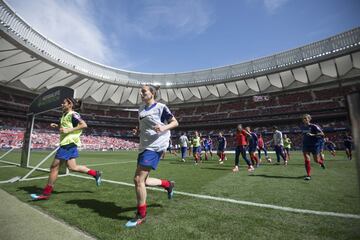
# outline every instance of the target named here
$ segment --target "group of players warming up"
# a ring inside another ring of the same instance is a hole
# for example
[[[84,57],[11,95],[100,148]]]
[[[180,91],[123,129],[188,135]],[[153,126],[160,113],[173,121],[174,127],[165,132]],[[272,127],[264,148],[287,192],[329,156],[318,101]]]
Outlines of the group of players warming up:
[[[137,207],[135,217],[126,223],[125,227],[134,227],[143,223],[147,215],[147,206],[146,202],[147,196],[146,186],[157,186],[166,189],[168,199],[172,199],[174,192],[174,181],[149,177],[151,170],[156,170],[162,155],[169,145],[170,137],[170,130],[178,126],[178,122],[167,106],[156,101],[157,88],[150,85],[144,85],[141,89],[140,94],[144,104],[140,106],[138,111],[139,125],[133,132],[140,137],[139,151],[134,179]],[[101,172],[82,165],[77,165],[76,160],[79,156],[77,147],[81,146],[80,135],[87,125],[76,110],[79,106],[79,102],[72,98],[65,98],[62,104],[63,113],[59,124],[52,123],[51,127],[60,129],[60,146],[51,165],[48,181],[41,194],[31,194],[32,200],[46,200],[50,198],[53,191],[55,182],[58,176],[60,166],[65,163],[68,170],[87,174],[94,177],[97,186],[101,185]],[[311,115],[305,114],[302,119],[304,124],[302,129],[303,137],[303,154],[305,163],[306,175],[305,180],[311,180],[310,154],[315,162],[325,169],[323,153],[324,145],[330,150],[331,154],[335,155],[334,143],[325,138],[323,132],[320,127],[311,122]],[[236,143],[234,172],[239,172],[240,155],[245,162],[249,172],[253,172],[255,168],[259,166],[261,158],[261,151],[263,151],[267,160],[272,162],[268,156],[265,143],[261,135],[254,134],[249,127],[244,128],[239,124],[236,130],[235,139]],[[190,141],[183,132],[180,138],[181,159],[185,162],[187,149],[192,147],[192,152],[196,165],[201,161],[202,145],[205,152],[205,161],[212,155],[212,141],[210,136],[202,139],[198,131]],[[289,150],[291,146],[291,141],[274,126],[273,142],[278,164],[281,157],[287,166],[290,157]],[[225,151],[227,142],[223,133],[219,131],[217,153],[218,157],[221,165],[226,159]],[[344,139],[347,156],[351,161],[351,145],[352,141],[351,136],[346,135]],[[247,156],[246,151],[249,152],[250,160]]]
[[[261,158],[261,152],[263,151],[268,162],[272,161],[268,154],[266,145],[271,143],[274,147],[276,158],[275,164],[280,164],[282,159],[285,167],[290,159],[290,150],[293,143],[289,137],[281,132],[276,126],[273,126],[273,139],[265,143],[261,133],[257,134],[248,127],[243,128],[242,124],[238,124],[235,136],[235,163],[232,172],[239,172],[240,155],[245,162],[248,172],[252,173],[256,168],[260,166]],[[308,113],[302,116],[302,125],[301,130],[303,138],[302,145],[302,149],[306,174],[303,180],[311,180],[311,168],[310,161],[311,155],[315,162],[325,169],[325,162],[324,151],[327,149],[333,157],[337,154],[335,150],[336,144],[328,139],[318,125],[311,123],[311,117]],[[205,153],[205,160],[207,160],[208,152],[212,153],[207,143],[212,141],[210,136],[201,139],[199,131],[195,131],[195,136],[189,140],[183,132],[180,138],[182,153],[182,161],[185,162],[186,150],[188,145],[192,146],[195,166],[201,161],[202,157],[201,145]],[[226,159],[225,149],[228,141],[221,130],[217,137],[217,154],[219,158],[219,164],[223,164]],[[347,133],[344,137],[344,143],[347,157],[350,161],[352,157],[352,138]]]
[[[158,186],[164,188],[167,193],[168,199],[172,199],[174,191],[174,182],[167,180],[148,177],[151,170],[156,170],[162,154],[167,148],[169,144],[170,134],[170,129],[177,127],[178,123],[176,119],[165,104],[156,102],[157,90],[154,86],[148,85],[144,85],[141,89],[140,94],[144,104],[139,107],[139,128],[135,129],[140,138],[139,151],[134,179],[137,204],[137,210],[134,218],[128,221],[125,226],[128,227],[134,227],[144,222],[146,218],[147,210],[146,200],[147,196],[146,186]],[[54,188],[54,185],[58,175],[60,165],[66,163],[69,170],[88,174],[94,177],[97,186],[101,185],[101,172],[76,164],[76,158],[79,156],[77,147],[81,145],[80,137],[82,130],[87,127],[86,123],[81,117],[79,113],[74,111],[79,104],[74,98],[66,98],[63,102],[62,107],[63,113],[60,121],[60,125],[52,123],[50,127],[59,128],[60,136],[60,146],[51,165],[48,181],[41,194],[32,194],[30,195],[33,200],[45,200],[49,199]]]

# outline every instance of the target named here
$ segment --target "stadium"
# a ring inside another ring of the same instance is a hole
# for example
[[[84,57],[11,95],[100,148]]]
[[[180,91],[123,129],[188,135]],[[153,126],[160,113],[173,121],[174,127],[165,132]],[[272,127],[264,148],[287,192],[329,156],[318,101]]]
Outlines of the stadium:
[[[313,43],[265,57],[236,64],[196,71],[175,73],[146,73],[129,71],[106,66],[77,55],[54,43],[31,27],[5,1],[0,1],[0,187],[10,200],[2,201],[1,215],[8,216],[6,210],[15,198],[32,209],[66,225],[64,233],[72,227],[82,235],[74,239],[139,239],[143,238],[164,239],[360,239],[360,198],[356,154],[350,161],[345,153],[344,136],[358,134],[351,118],[355,114],[350,111],[349,95],[360,94],[360,27],[352,29]],[[148,217],[146,223],[134,229],[128,229],[123,227],[136,211],[133,177],[139,146],[139,138],[133,131],[139,124],[138,106],[143,102],[140,92],[145,84],[159,87],[157,101],[167,105],[180,125],[171,131],[171,146],[176,153],[180,148],[179,138],[184,131],[190,140],[196,131],[214,141],[214,155],[206,161],[202,152],[201,162],[195,164],[191,153],[182,163],[180,155],[167,153],[156,171],[151,175],[165,177],[175,181],[174,199],[169,202],[161,188],[148,187]],[[30,194],[42,191],[49,174],[49,167],[59,144],[60,132],[50,127],[50,123],[58,123],[62,113],[60,105],[32,112],[35,100],[46,106],[44,94],[59,87],[72,88],[74,98],[82,101],[81,116],[88,125],[81,137],[82,144],[78,163],[101,170],[103,179],[101,187],[96,187],[92,178],[64,169],[57,182],[52,198],[47,201],[31,201]],[[313,120],[336,146],[336,157],[325,151],[326,169],[321,169],[312,159],[313,177],[309,182],[303,180],[305,175],[302,142],[301,117],[309,113]],[[239,172],[232,172],[237,144],[235,137],[237,124],[249,126],[258,134],[262,134],[273,162],[262,161],[253,173],[249,173],[244,162],[240,159]],[[276,153],[272,151],[273,125],[292,140],[291,157],[286,166],[276,163]],[[12,213],[13,221],[1,216],[0,239],[23,239],[17,229],[31,229],[34,219],[21,219]],[[220,165],[216,153],[218,133],[223,133],[227,141],[226,151],[227,159]],[[63,238],[61,232],[56,232],[57,237]],[[27,239],[44,239],[36,236]]]

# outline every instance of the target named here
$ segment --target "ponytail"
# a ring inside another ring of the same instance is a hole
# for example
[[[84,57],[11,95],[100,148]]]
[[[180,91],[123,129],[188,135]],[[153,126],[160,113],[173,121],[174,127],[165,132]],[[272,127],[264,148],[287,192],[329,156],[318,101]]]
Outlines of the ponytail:
[[[74,99],[73,97],[69,97],[65,99],[68,101],[68,102],[73,104],[73,107],[72,107],[74,111],[79,112],[80,112],[81,109],[82,111],[82,100],[80,99]]]

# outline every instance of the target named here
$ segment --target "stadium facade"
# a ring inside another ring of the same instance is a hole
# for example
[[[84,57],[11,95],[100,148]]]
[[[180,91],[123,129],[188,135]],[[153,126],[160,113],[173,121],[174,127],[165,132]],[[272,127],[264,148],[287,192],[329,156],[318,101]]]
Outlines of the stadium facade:
[[[66,86],[72,88],[76,91],[76,97],[97,105],[110,105],[125,108],[134,108],[140,103],[139,90],[140,86],[148,83],[161,86],[159,100],[170,105],[197,103],[238,98],[312,87],[319,85],[356,83],[360,74],[360,28],[356,28],[308,45],[251,61],[215,68],[189,72],[175,73],[147,73],[135,72],[112,68],[93,62],[64,49],[36,31],[12,10],[4,1],[0,1],[0,85],[23,90],[33,93],[39,94],[54,86]]]

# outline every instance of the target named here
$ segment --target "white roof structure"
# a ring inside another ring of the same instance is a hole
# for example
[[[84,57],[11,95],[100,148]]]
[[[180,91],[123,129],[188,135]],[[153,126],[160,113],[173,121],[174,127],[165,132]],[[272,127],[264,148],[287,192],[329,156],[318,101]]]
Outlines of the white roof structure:
[[[168,104],[193,103],[214,100],[229,99],[237,97],[266,94],[272,92],[316,85],[328,82],[336,82],[360,76],[360,27],[311,44],[270,56],[246,62],[215,68],[189,72],[175,73],[145,73],[116,69],[93,62],[64,49],[49,40],[33,29],[12,10],[4,1],[0,0],[0,85],[22,89],[37,93],[41,93],[50,88],[57,86],[67,86],[75,89],[76,97],[90,103],[112,105],[131,108],[136,106],[140,103],[139,88],[144,84],[160,85],[160,101]]]

